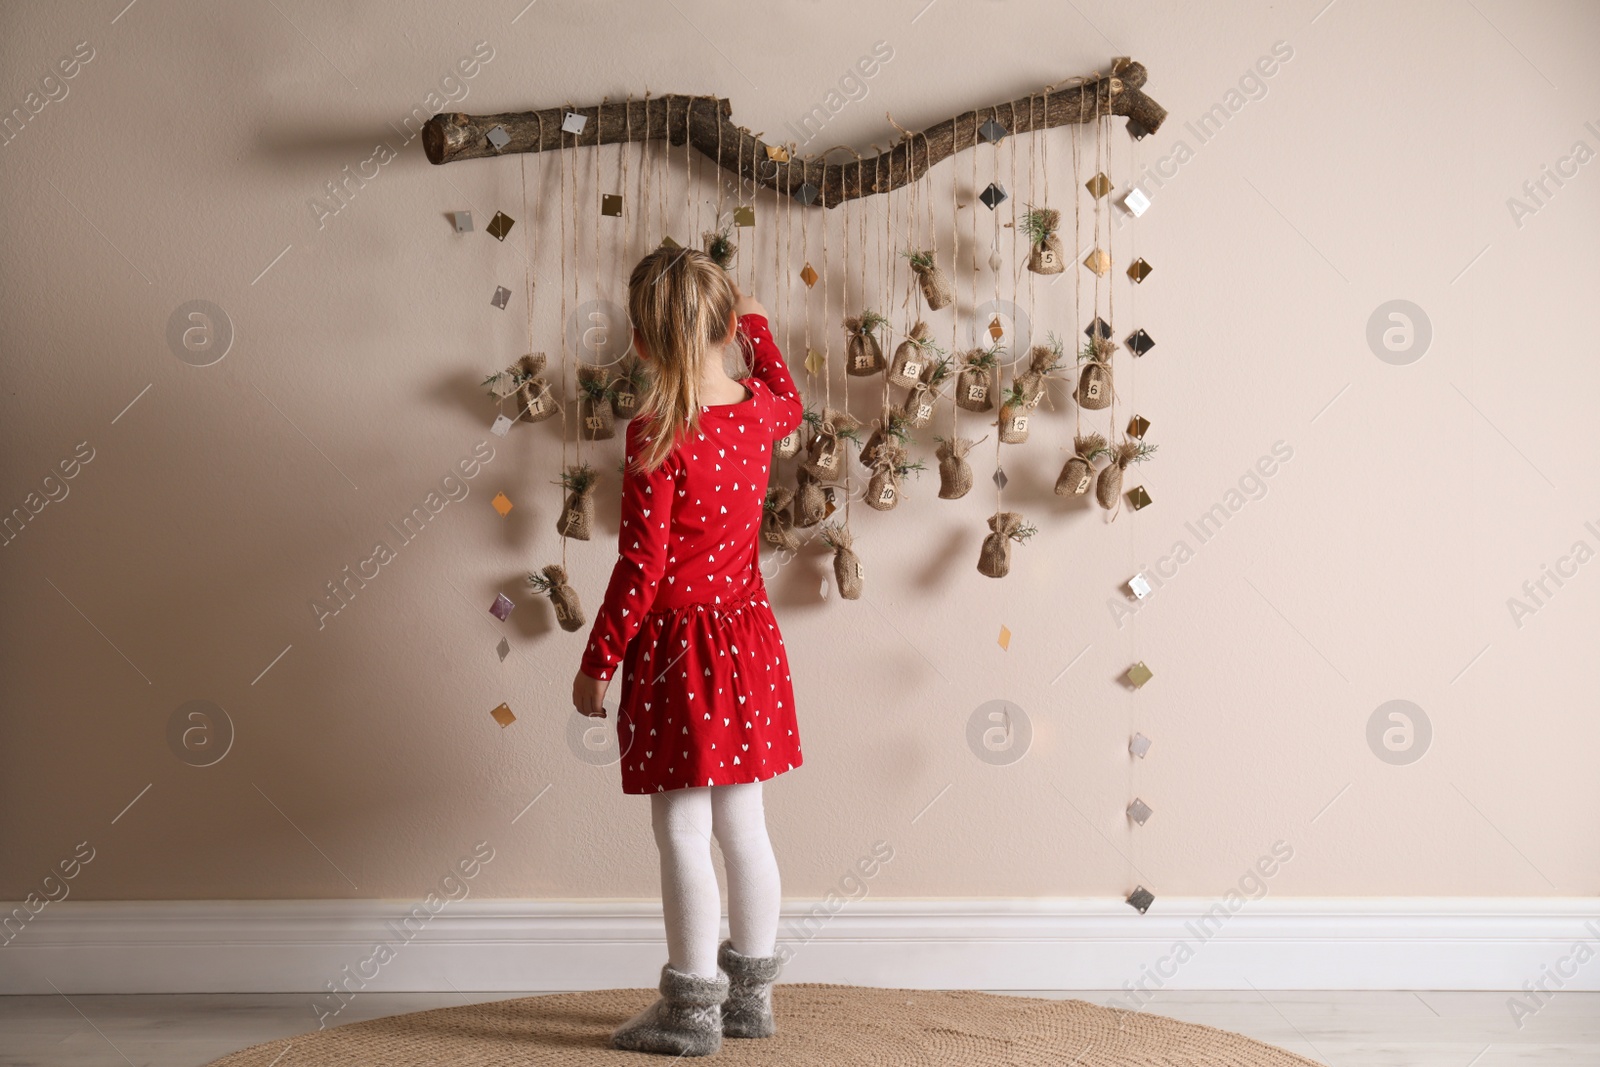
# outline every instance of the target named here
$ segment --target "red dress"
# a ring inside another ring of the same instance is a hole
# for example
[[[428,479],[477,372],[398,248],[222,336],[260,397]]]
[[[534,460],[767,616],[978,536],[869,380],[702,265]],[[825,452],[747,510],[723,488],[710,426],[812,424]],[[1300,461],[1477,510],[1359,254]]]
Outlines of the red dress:
[[[643,476],[632,471],[634,457],[649,438],[648,419],[634,418],[627,427],[618,558],[580,663],[584,674],[608,680],[620,664],[622,677],[617,727],[623,792],[638,793],[765,780],[802,764],[788,660],[760,571],[758,541],[774,443],[800,423],[803,404],[763,315],[739,317],[738,336],[751,368],[744,402],[703,406],[698,433],[680,443],[656,472]]]

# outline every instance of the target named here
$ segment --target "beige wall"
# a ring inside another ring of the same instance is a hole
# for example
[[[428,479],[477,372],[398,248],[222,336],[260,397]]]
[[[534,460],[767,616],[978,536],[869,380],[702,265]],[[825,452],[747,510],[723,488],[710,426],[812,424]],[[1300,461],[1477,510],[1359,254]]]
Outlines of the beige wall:
[[[1590,305],[1600,273],[1600,76],[1591,60],[1600,13],[1592,4],[1160,4],[919,4],[684,5],[514,4],[191,5],[148,0],[130,8],[13,4],[1,36],[8,110],[84,40],[94,55],[5,145],[3,507],[21,506],[80,444],[91,457],[0,554],[5,713],[0,741],[0,897],[23,897],[76,852],[73,898],[421,897],[481,840],[495,849],[472,892],[497,897],[654,897],[658,883],[646,802],[569,751],[567,691],[581,644],[523,591],[523,573],[558,557],[553,424],[493,437],[479,379],[527,350],[522,258],[537,224],[537,345],[560,350],[559,173],[552,158],[526,157],[531,213],[522,207],[520,157],[433,167],[397,128],[484,41],[460,109],[479,113],[671,90],[729,96],[736,120],[774,140],[882,40],[894,53],[808,149],[889,141],[885,110],[910,129],[1134,55],[1172,119],[1136,146],[1115,125],[1112,178],[1169,159],[1150,213],[1116,232],[1118,270],[1136,252],[1157,268],[1136,292],[1117,274],[1117,335],[1143,325],[1159,345],[1136,365],[1121,357],[1119,419],[1144,414],[1160,453],[1139,471],[1156,503],[1114,520],[1050,493],[1074,420],[1062,407],[1007,453],[1005,503],[1041,527],[1001,582],[974,569],[992,497],[992,438],[974,454],[979,486],[963,501],[937,501],[931,470],[892,514],[851,508],[868,582],[860,603],[818,600],[825,559],[814,547],[770,578],[793,665],[807,763],[766,790],[788,896],[819,897],[882,839],[895,853],[870,886],[876,896],[1038,896],[1223,893],[1280,840],[1294,852],[1269,883],[1275,895],[1586,895],[1600,882],[1596,622],[1600,599],[1600,456],[1590,415],[1600,397]],[[799,228],[776,285],[772,199],[764,194],[743,254],[782,338],[800,338],[802,308],[838,354],[843,210],[829,212],[832,306],[797,285]],[[597,540],[567,546],[575,584],[593,609],[614,559],[619,439],[589,452],[607,471]],[[190,699],[224,706],[237,733],[221,762],[193,768],[168,748],[168,719]],[[220,363],[192,367],[168,348],[168,317],[193,298],[224,308],[236,337]],[[1420,305],[1433,327],[1427,354],[1407,366],[1381,362],[1365,340],[1369,316],[1394,298]],[[1394,698],[1424,708],[1434,735],[1420,762],[1391,766],[1368,749],[1368,718]],[[974,708],[1010,700],[1032,723],[1031,749],[1007,767],[978,760],[965,739]],[[412,545],[386,530],[483,442],[494,454]],[[397,556],[320,630],[308,602],[381,538]],[[614,227],[594,269],[592,210],[583,210],[578,300],[621,297]],[[1115,617],[1121,583],[1183,542],[1192,551],[1134,617]],[[1277,45],[1291,52],[1203,143],[1190,128]],[[1507,601],[1582,540],[1585,561],[1531,613],[1515,620]],[[1080,329],[1069,281],[1033,289],[1036,321],[1067,335]],[[971,153],[937,168],[931,191],[947,254],[952,176],[970,204]],[[386,146],[342,211],[320,218],[309,201]],[[1070,141],[1050,134],[1051,203],[1070,206]],[[1027,142],[997,157],[1015,203],[1026,199]],[[1231,517],[1203,544],[1187,526],[1219,502]],[[1522,191],[1548,165],[1570,174],[1536,203]],[[481,232],[497,208],[518,219],[504,245]],[[1117,680],[1138,659],[1156,674],[1137,694]],[[1121,814],[1136,793],[1156,809],[1142,829]],[[1291,455],[1257,483],[1249,473],[1277,444]],[[868,417],[878,386],[856,381],[850,406]],[[485,610],[502,589],[519,603],[504,625]],[[595,152],[577,153],[582,189],[593,196]],[[457,236],[445,212],[472,209],[477,230]],[[1134,728],[1155,740],[1142,762],[1125,753]],[[674,155],[669,208],[683,210],[681,157]],[[611,192],[619,155],[603,150],[599,184]],[[882,201],[849,219],[883,231]],[[519,719],[502,730],[488,712],[505,699]],[[503,520],[488,503],[503,490],[516,506]],[[998,160],[978,151],[980,185]]]

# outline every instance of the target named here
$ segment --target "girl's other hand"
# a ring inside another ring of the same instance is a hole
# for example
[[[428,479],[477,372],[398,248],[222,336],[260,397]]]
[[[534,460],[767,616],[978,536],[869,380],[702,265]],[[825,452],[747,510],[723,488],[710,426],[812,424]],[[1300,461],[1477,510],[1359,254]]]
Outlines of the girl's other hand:
[[[572,695],[573,704],[577,711],[587,716],[605,718],[603,700],[609,684],[608,680],[595,679],[579,670],[574,680]]]
[[[734,312],[736,318],[748,314],[756,314],[769,318],[767,311],[761,303],[753,297],[744,295],[739,289],[736,283],[732,287],[736,297]]]

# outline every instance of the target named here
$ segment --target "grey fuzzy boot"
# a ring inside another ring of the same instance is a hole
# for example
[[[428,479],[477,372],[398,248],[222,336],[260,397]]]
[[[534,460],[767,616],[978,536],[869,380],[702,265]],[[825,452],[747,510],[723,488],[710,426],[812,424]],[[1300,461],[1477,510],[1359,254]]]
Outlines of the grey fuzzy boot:
[[[612,1031],[611,1044],[616,1049],[688,1056],[710,1055],[720,1050],[722,1038],[721,1005],[729,993],[729,976],[720,973],[712,978],[676,971],[669,963],[663,965],[659,986],[661,998]]]
[[[771,987],[780,970],[780,961],[776,955],[763,957],[746,956],[735,951],[730,939],[725,939],[718,948],[718,965],[729,976],[729,995],[722,1007],[722,1033],[728,1037],[745,1038],[766,1038],[776,1033],[770,998]]]

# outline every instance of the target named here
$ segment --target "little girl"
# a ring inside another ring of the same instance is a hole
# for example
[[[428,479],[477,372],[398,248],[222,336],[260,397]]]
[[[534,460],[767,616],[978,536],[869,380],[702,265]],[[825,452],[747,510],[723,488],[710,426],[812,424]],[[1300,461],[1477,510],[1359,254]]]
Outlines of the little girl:
[[[780,904],[779,873],[765,827],[761,782],[802,764],[787,657],[759,568],[758,542],[774,443],[800,423],[803,406],[758,302],[742,295],[711,257],[695,249],[663,247],[645,256],[631,273],[628,298],[634,348],[655,370],[627,432],[618,558],[573,686],[573,703],[580,713],[603,718],[602,699],[615,669],[623,670],[617,727],[623,792],[649,794],[660,859],[668,958],[659,980],[660,999],[611,1033],[616,1049],[705,1056],[720,1050],[722,1037],[767,1037],[775,1032],[769,993],[780,966],[775,947]],[[727,869],[730,938],[717,943],[721,903],[709,843],[715,834]],[[723,367],[722,352],[737,338],[749,362],[750,377],[734,380]]]

